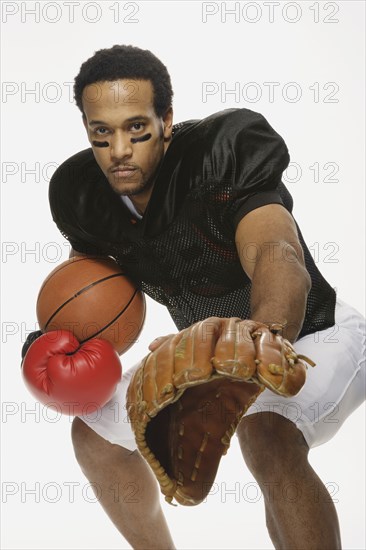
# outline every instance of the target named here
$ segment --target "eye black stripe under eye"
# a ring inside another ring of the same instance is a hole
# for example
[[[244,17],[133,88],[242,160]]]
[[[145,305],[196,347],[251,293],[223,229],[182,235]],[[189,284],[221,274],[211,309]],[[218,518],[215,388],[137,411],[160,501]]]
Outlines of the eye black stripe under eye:
[[[151,132],[146,134],[138,138],[131,138],[130,142],[134,144],[136,143],[148,141],[152,136]],[[92,141],[92,144],[97,147],[107,147],[109,146],[109,142],[106,142]]]
[[[108,147],[110,143],[106,142],[92,141],[92,144],[97,147]]]
[[[151,133],[148,133],[140,137],[136,138],[131,138],[131,143],[134,143],[143,142],[148,140],[152,137]]]

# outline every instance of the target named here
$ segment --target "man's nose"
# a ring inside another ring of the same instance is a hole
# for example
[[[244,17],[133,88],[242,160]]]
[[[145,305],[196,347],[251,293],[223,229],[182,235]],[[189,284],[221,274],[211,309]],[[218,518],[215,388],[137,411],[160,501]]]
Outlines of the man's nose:
[[[130,158],[133,152],[132,145],[130,139],[130,137],[117,132],[112,138],[110,144],[111,149],[110,149],[112,160],[121,160],[125,158]]]

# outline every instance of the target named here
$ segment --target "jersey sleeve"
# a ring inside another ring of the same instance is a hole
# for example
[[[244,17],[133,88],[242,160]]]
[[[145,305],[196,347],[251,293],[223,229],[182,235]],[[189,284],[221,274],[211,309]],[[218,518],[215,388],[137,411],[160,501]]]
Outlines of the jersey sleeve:
[[[228,154],[229,162],[231,162],[231,192],[226,214],[230,217],[231,221],[235,228],[243,217],[251,211],[262,206],[274,203],[284,205],[281,189],[283,185],[281,181],[282,174],[289,164],[289,155],[287,147],[281,136],[275,131],[261,114],[244,109],[232,114],[232,141]]]
[[[67,238],[71,245],[72,249],[80,253],[93,256],[95,255],[99,256],[100,255],[105,255],[100,249],[92,245],[91,244],[76,240],[71,237],[69,237],[63,232],[61,233]]]
[[[57,168],[50,181],[49,190],[49,202],[52,217],[62,235],[69,241],[73,249],[81,253],[89,255],[104,255],[101,248],[94,242],[90,239],[81,222],[83,207],[85,200],[84,195],[79,191],[85,186],[85,182],[92,182],[99,176],[93,172],[95,163],[90,149],[79,152],[68,159]]]

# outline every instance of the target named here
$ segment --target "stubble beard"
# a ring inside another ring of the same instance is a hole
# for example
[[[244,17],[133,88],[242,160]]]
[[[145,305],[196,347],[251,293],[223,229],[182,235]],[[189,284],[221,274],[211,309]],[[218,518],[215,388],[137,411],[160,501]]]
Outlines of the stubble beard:
[[[115,193],[121,196],[136,196],[148,190],[153,184],[153,177],[147,179],[144,173],[138,168],[138,172],[141,176],[140,181],[136,181],[136,175],[130,180],[119,181],[121,178],[114,178],[112,173],[109,175],[108,180],[111,187]]]

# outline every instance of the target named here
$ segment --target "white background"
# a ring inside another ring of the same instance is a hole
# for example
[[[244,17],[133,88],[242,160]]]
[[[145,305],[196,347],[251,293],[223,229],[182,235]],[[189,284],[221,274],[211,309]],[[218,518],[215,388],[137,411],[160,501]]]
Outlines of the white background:
[[[2,242],[2,408],[2,546],[7,549],[98,549],[129,548],[100,507],[74,459],[69,435],[72,418],[57,419],[36,403],[26,390],[20,377],[19,356],[25,332],[35,329],[35,300],[42,280],[56,265],[68,257],[68,247],[51,220],[48,204],[48,181],[56,165],[88,145],[78,110],[72,103],[70,85],[82,62],[99,49],[125,43],[149,49],[169,67],[175,93],[175,121],[202,117],[228,107],[245,107],[261,112],[286,141],[293,162],[300,166],[301,178],[287,185],[295,200],[294,214],[321,270],[343,299],[364,313],[364,229],[363,216],[364,194],[364,2],[232,2],[203,4],[199,2],[78,2],[72,2],[74,10],[73,22],[66,2],[2,2]],[[242,460],[235,440],[215,480],[222,489],[196,509],[163,505],[177,548],[272,549],[265,527],[263,500]],[[344,549],[365,549],[364,514],[365,408],[358,409],[331,442],[310,452],[311,463],[332,492],[340,518]],[[157,336],[175,330],[165,310],[149,300],[147,321],[139,342],[122,359],[125,370],[146,353],[147,344]],[[206,81],[217,93],[203,98],[202,89]],[[332,181],[325,181],[333,168],[325,163],[335,163],[339,168]],[[224,482],[228,491],[240,482],[240,494],[225,494]],[[320,163],[319,182],[314,179],[314,163]],[[225,94],[225,89],[237,88],[239,96]],[[27,172],[39,163],[40,176]],[[276,83],[273,99],[269,94],[269,82]],[[225,10],[236,7],[238,15],[225,15]],[[286,178],[297,179],[294,167]],[[205,8],[212,13],[202,22]],[[70,483],[76,488],[71,498]],[[30,11],[36,9],[39,20]]]

